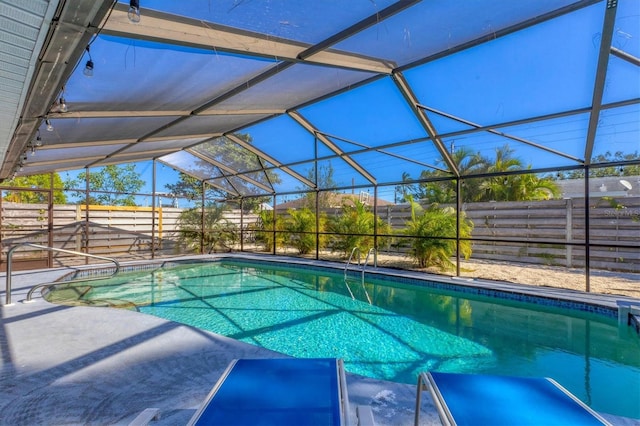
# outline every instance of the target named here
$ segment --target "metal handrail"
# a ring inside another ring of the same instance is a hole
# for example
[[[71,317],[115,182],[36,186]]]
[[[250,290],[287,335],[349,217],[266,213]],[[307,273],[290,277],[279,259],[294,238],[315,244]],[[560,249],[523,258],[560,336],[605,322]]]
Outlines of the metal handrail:
[[[347,262],[345,266],[344,273],[346,279],[347,274],[347,270],[356,251],[358,252],[358,267],[360,264],[361,252],[359,248],[360,247],[355,246],[352,250]]]
[[[348,283],[347,276],[347,271],[353,257],[356,251],[358,252],[358,265],[360,265],[360,261],[361,253],[359,247],[355,246],[352,250],[348,260],[346,264],[345,263],[344,276],[344,281],[352,300],[356,300],[355,299],[354,295]]]
[[[104,260],[112,262],[115,264],[115,270],[112,274],[108,276],[84,280],[81,281],[88,281],[98,279],[110,278],[116,275],[120,269],[120,265],[118,261],[112,258],[95,255],[47,246],[31,243],[20,243],[11,248],[7,253],[6,287],[6,306],[11,305],[12,257],[14,251],[21,247],[27,246],[44,250],[59,252],[76,255]],[[50,282],[45,284],[39,284],[34,286],[29,292],[26,300],[30,301],[33,293],[36,288],[52,285]]]
[[[368,252],[364,263],[362,269],[362,278],[364,282],[364,279],[365,269],[368,263],[369,259],[370,256],[373,251],[374,255],[374,267],[377,268],[377,252],[375,248],[370,248]]]
[[[362,266],[361,277],[361,283],[369,304],[373,304],[372,303],[371,299],[367,291],[364,283],[365,277],[365,270],[369,260],[369,258],[372,252],[374,253],[374,267],[377,268],[377,252],[375,248],[370,248],[368,252],[364,262]]]

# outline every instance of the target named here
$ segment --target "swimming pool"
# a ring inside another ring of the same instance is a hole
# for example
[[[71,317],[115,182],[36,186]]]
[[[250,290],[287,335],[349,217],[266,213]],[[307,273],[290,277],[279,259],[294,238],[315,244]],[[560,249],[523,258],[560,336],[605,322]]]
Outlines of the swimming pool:
[[[61,286],[46,297],[50,300],[80,299],[99,304],[132,307],[142,312],[201,328],[297,357],[342,357],[349,372],[396,382],[415,383],[418,372],[422,370],[552,377],[597,411],[640,419],[640,339],[631,327],[619,327],[615,318],[598,313],[569,310],[455,291],[451,285],[419,285],[368,277],[363,287],[359,274],[354,274],[345,282],[342,272],[223,259],[215,262],[198,263],[124,274],[112,279]]]

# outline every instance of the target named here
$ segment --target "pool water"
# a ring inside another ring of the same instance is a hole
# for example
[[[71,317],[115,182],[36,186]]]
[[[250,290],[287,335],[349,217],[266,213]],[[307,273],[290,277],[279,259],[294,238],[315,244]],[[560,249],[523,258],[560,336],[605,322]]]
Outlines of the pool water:
[[[440,290],[419,286],[392,283],[386,280],[368,279],[363,287],[359,275],[346,281],[341,273],[224,260],[219,262],[199,263],[141,273],[123,274],[114,279],[72,284],[76,290],[59,289],[95,303],[106,300],[112,304],[135,305],[139,311],[221,334],[239,340],[297,357],[332,357],[344,359],[346,371],[375,378],[405,383],[416,383],[418,371],[430,371],[552,377],[596,411],[640,419],[640,338],[631,327],[619,327],[616,320],[600,315]],[[48,297],[56,300],[55,291]]]

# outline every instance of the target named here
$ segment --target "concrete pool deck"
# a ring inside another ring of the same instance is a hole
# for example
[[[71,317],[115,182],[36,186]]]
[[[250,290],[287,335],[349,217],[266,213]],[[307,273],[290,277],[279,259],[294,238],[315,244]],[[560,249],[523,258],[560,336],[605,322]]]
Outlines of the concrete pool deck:
[[[38,295],[32,303],[23,303],[29,289],[36,284],[54,281],[74,269],[57,269],[43,271],[17,272],[13,274],[12,306],[4,306],[5,296],[4,285],[0,285],[3,305],[0,309],[0,349],[2,353],[0,379],[0,425],[128,424],[146,408],[159,408],[161,418],[150,425],[178,425],[187,423],[233,358],[280,357],[284,355],[222,336],[137,312],[110,308],[90,307],[70,307],[51,304]],[[377,425],[413,425],[415,406],[415,386],[375,380],[347,373],[351,422],[356,425],[355,408],[359,405],[371,406]],[[441,424],[429,396],[424,393],[421,411],[421,425]],[[640,425],[639,421],[604,415],[613,424]],[[0,284],[4,283],[5,275],[0,273]]]

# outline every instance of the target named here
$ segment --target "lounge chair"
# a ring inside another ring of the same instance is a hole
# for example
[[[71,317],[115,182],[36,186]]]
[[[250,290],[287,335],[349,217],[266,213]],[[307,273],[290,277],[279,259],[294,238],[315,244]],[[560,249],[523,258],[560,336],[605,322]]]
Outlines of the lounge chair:
[[[323,359],[275,358],[277,359],[240,359],[232,361],[199,409],[190,420],[189,425],[324,425],[347,425],[348,403],[344,370],[342,360],[329,358]]]
[[[551,378],[525,378],[519,377],[426,372],[419,375],[416,403],[415,426],[419,424],[420,400],[422,391],[429,389],[443,425],[599,425],[610,424]]]

